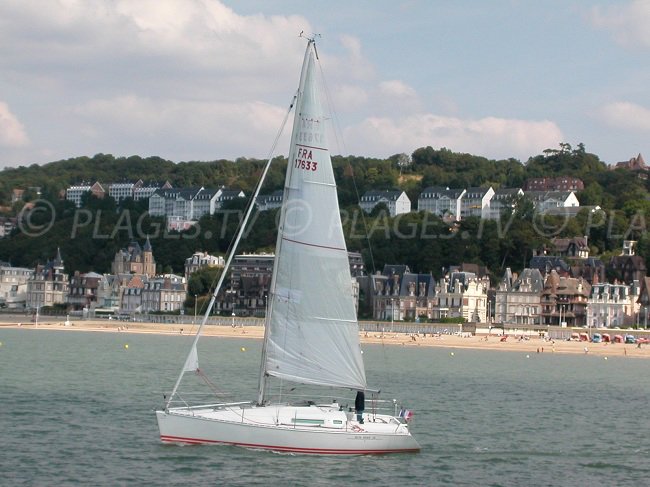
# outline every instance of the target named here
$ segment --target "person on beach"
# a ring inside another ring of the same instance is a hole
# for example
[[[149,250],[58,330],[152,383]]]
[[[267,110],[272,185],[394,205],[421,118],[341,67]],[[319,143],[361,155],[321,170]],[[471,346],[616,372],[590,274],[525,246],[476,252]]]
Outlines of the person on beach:
[[[365,395],[363,391],[358,391],[355,400],[355,408],[357,416],[357,419],[360,424],[363,424],[363,414],[365,407]]]

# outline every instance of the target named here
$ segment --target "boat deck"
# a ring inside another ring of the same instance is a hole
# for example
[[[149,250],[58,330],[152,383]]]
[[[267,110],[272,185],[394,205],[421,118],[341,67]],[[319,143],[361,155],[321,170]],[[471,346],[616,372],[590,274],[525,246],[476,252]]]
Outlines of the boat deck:
[[[319,430],[325,430],[331,433],[337,431],[345,432],[385,434],[409,434],[407,425],[390,415],[369,413],[363,413],[363,423],[358,423],[356,413],[342,411],[338,404],[297,406],[289,405],[272,405],[260,407],[248,405],[237,404],[231,405],[222,405],[199,406],[191,408],[174,408],[169,410],[170,414],[192,417],[198,417],[207,420],[246,424],[255,426],[294,429],[300,429],[312,431]]]

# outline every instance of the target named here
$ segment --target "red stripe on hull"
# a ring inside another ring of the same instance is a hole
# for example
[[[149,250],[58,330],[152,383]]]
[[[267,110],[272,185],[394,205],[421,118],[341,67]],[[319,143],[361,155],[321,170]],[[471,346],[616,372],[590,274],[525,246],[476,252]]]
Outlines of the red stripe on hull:
[[[246,448],[253,448],[285,452],[311,454],[358,455],[371,454],[404,453],[416,453],[420,451],[419,449],[398,449],[376,450],[346,450],[328,449],[306,448],[301,448],[277,446],[219,441],[202,439],[167,436],[161,436],[161,441],[175,443],[200,444],[220,444],[245,447]]]

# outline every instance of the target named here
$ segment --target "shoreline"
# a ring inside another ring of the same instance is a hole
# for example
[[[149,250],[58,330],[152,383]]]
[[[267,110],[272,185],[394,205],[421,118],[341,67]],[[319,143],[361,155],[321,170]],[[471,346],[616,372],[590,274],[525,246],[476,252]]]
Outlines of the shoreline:
[[[362,344],[376,344],[407,347],[433,347],[455,349],[465,349],[515,352],[531,354],[546,353],[595,355],[605,357],[650,358],[650,350],[647,345],[638,346],[634,344],[595,343],[560,340],[546,340],[539,338],[531,338],[527,340],[521,340],[511,336],[504,342],[500,342],[500,337],[441,335],[429,336],[413,335],[405,333],[387,333],[381,334],[360,332],[360,340]],[[186,325],[133,322],[115,322],[105,321],[72,321],[67,325],[63,322],[42,322],[36,326],[32,323],[0,323],[0,329],[11,329],[71,331],[136,334],[152,334],[178,336],[193,335],[199,325]],[[235,327],[219,325],[207,325],[202,334],[207,337],[222,337],[256,339],[263,339],[264,328],[260,326]]]

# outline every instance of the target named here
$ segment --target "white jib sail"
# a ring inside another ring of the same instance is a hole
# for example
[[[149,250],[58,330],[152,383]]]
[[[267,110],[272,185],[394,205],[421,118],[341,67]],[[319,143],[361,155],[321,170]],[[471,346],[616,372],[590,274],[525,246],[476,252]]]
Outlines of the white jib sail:
[[[267,336],[264,370],[269,375],[300,383],[361,389],[366,388],[366,378],[361,353],[348,257],[340,218],[336,187],[326,137],[325,123],[316,76],[314,46],[310,41],[305,55],[291,141],[275,265],[275,286],[272,290]]]
[[[183,372],[194,372],[199,369],[199,365],[197,349],[195,343],[191,349],[187,357],[183,368]]]

